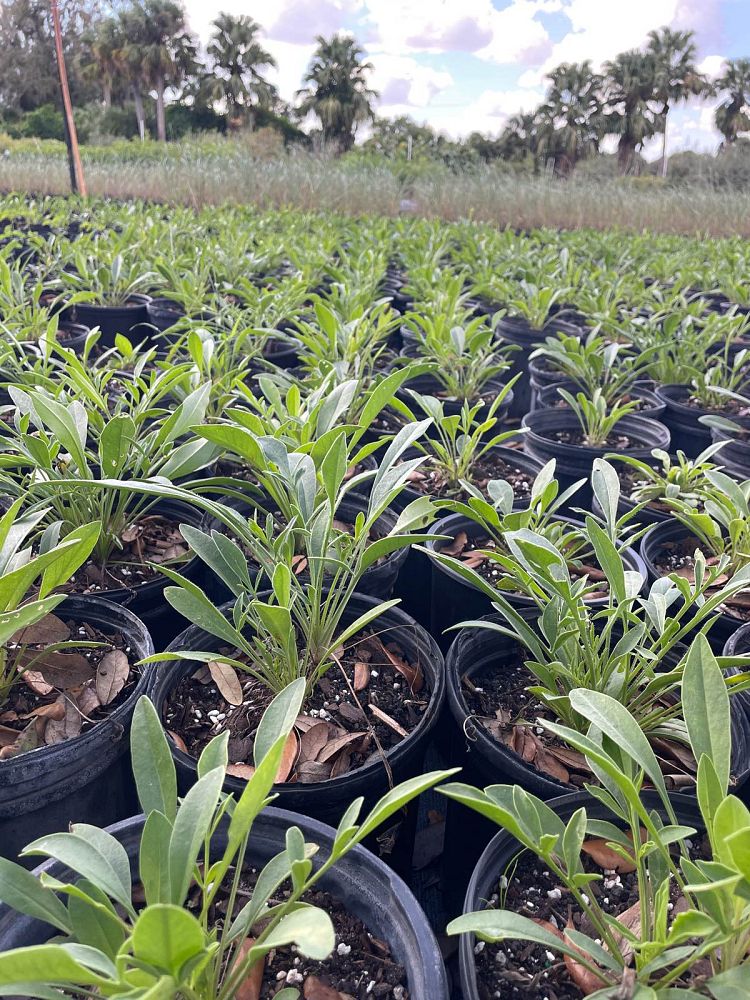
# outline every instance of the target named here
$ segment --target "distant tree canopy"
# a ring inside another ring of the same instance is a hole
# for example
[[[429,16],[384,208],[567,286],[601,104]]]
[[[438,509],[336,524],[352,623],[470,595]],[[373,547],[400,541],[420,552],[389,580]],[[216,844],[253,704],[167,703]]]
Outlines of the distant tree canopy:
[[[404,116],[389,119],[376,116],[378,95],[368,84],[373,67],[356,41],[348,35],[320,36],[293,107],[283,102],[268,75],[277,65],[263,43],[261,26],[250,16],[218,12],[203,50],[191,32],[181,0],[59,0],[66,61],[73,101],[83,125],[83,134],[141,135],[154,131],[158,139],[177,138],[190,131],[274,128],[286,142],[308,142],[316,134],[332,151],[350,151],[363,125],[370,130],[363,149],[391,159],[437,160],[458,167],[471,162],[504,161],[517,168],[548,169],[566,178],[584,161],[600,156],[605,139],[615,146],[620,173],[640,171],[644,142],[662,136],[661,174],[667,170],[666,141],[671,109],[693,96],[717,96],[715,119],[725,152],[750,133],[750,58],[728,60],[713,81],[698,71],[694,33],[663,28],[651,32],[642,48],[622,52],[596,72],[589,61],[562,64],[549,72],[546,97],[537,109],[512,116],[501,133],[493,138],[476,132],[457,142]],[[0,0],[0,126],[13,135],[55,137],[63,126],[48,0]],[[318,131],[305,130],[314,121]]]

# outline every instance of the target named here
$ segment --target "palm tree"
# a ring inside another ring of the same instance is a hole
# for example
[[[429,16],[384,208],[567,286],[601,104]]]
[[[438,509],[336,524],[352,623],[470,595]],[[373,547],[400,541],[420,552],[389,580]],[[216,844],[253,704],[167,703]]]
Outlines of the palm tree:
[[[650,31],[647,52],[653,57],[655,76],[654,95],[661,108],[661,115],[663,127],[662,140],[661,175],[667,176],[667,122],[670,106],[686,101],[692,96],[709,95],[711,88],[708,79],[698,71],[695,61],[697,51],[693,39],[695,34],[691,31],[674,31],[666,27]]]
[[[222,12],[212,23],[214,30],[206,50],[212,62],[212,72],[204,78],[203,89],[208,100],[225,100],[229,119],[250,122],[253,98],[260,107],[266,108],[273,104],[277,97],[276,88],[263,78],[262,70],[276,67],[276,61],[262,46],[258,40],[260,25],[247,15],[234,16]]]
[[[83,76],[101,85],[104,108],[110,109],[112,102],[112,91],[120,71],[118,53],[123,43],[120,30],[120,24],[116,18],[108,17],[98,22],[88,38],[87,57],[82,63],[81,70]]]
[[[129,57],[130,64],[139,63],[142,80],[147,89],[156,91],[156,109],[157,139],[166,143],[165,91],[167,87],[176,85],[196,69],[196,49],[195,44],[187,29],[185,10],[174,0],[138,0],[129,15],[130,25],[135,35],[129,37],[126,47],[132,50]]]
[[[538,167],[539,139],[539,118],[537,112],[526,113],[520,112],[509,118],[499,139],[501,146],[501,158],[516,161],[523,161],[530,155],[533,160],[535,173]]]
[[[618,162],[621,173],[625,174],[633,172],[637,154],[646,139],[650,138],[661,129],[661,115],[651,106],[654,99],[656,83],[656,71],[653,56],[638,50],[630,50],[620,54],[612,61],[605,63],[605,130],[618,136]]]
[[[715,81],[716,92],[728,92],[728,98],[717,107],[715,114],[715,125],[724,137],[723,148],[726,148],[736,141],[739,133],[750,130],[750,112],[747,107],[750,102],[750,59],[742,58],[725,62],[722,73]]]
[[[298,109],[301,116],[312,113],[320,119],[324,140],[342,152],[352,148],[357,125],[374,117],[373,101],[377,99],[377,93],[367,87],[366,76],[373,68],[371,63],[363,61],[364,52],[353,38],[342,35],[335,35],[328,39],[316,36],[317,48],[303,82],[309,85],[297,92],[297,96],[301,101]]]
[[[588,60],[579,64],[563,63],[548,75],[551,85],[548,91],[545,104],[539,109],[537,130],[539,139],[539,149],[542,155],[554,157],[555,170],[563,176],[569,176],[579,161],[598,151],[603,122],[601,90],[603,79],[592,70],[591,64]]]

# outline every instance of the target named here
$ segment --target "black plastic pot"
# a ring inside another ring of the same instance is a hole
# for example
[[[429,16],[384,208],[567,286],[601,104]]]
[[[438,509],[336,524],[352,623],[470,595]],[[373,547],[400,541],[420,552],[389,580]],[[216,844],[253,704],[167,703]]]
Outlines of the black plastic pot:
[[[587,480],[576,495],[573,502],[579,506],[586,506],[591,500],[592,494],[589,482],[594,460],[612,452],[612,447],[595,447],[561,442],[554,439],[551,434],[561,431],[575,432],[580,430],[580,425],[574,411],[566,409],[537,410],[524,418],[522,425],[528,429],[523,439],[525,451],[544,463],[556,458],[556,476],[563,490],[582,478]],[[652,450],[658,448],[669,451],[670,433],[664,425],[647,417],[628,415],[618,422],[614,431],[630,438],[631,446],[623,453],[646,461],[650,459]]]
[[[166,601],[163,594],[165,587],[172,584],[165,575],[161,574],[131,588],[120,588],[101,592],[101,596],[113,603],[129,609],[145,623],[153,639],[156,651],[163,651],[169,642],[186,626],[186,619],[175,611]],[[178,522],[198,527],[202,522],[202,515],[199,510],[179,501],[162,500],[150,510],[149,514],[161,514]],[[195,581],[199,579],[202,572],[203,563],[195,556],[177,568],[189,579]]]
[[[717,428],[711,428],[711,437],[714,442],[722,441],[726,442],[714,459],[717,464],[723,467],[723,471],[741,480],[750,479],[750,440],[737,436],[733,431],[727,431]]]
[[[278,327],[280,332],[286,334],[286,337],[270,337],[265,344],[263,351],[263,356],[266,361],[281,369],[288,370],[298,365],[301,343],[294,336],[295,328],[288,324],[283,324]]]
[[[169,330],[185,316],[184,309],[177,303],[167,298],[160,297],[151,299],[147,304],[148,321],[158,332],[162,333]]]
[[[424,1000],[449,1000],[448,982],[439,947],[425,914],[404,882],[370,852],[358,846],[326,873],[319,883],[319,887],[341,901],[349,912],[361,920],[375,937],[388,943],[395,961],[405,968],[410,996]],[[308,818],[269,806],[254,821],[245,864],[259,869],[284,849],[286,830],[293,825],[300,828],[306,841],[317,844],[320,849],[313,859],[315,869],[329,857],[336,830]],[[6,906],[0,906],[0,951],[43,943],[53,936],[53,928],[41,921],[16,913]],[[136,816],[110,827],[109,831],[127,850],[133,881],[138,881],[138,853],[144,822],[144,816]],[[74,882],[78,876],[59,862],[49,861],[37,867],[36,872],[67,882]],[[226,845],[226,822],[215,835],[213,843],[217,852]]]
[[[696,458],[711,442],[711,430],[699,422],[699,418],[712,412],[688,405],[686,401],[690,393],[690,387],[686,385],[670,384],[656,387],[656,396],[664,402],[666,407],[662,422],[670,429],[672,448],[673,452],[682,451],[690,458]]]
[[[393,594],[401,599],[401,607],[429,631],[432,631],[432,587],[433,571],[432,562],[424,552],[412,546],[400,570]],[[491,451],[508,463],[534,476],[539,472],[542,466],[536,459],[517,450],[506,447],[498,446]],[[392,508],[400,512],[410,503],[425,494],[410,488],[405,488],[392,504]],[[406,459],[414,457],[419,453],[417,449],[409,449],[405,455]],[[442,641],[442,637],[438,636],[438,641]]]
[[[492,603],[486,595],[463,579],[456,570],[432,558],[431,608],[431,630],[444,652],[453,640],[454,633],[444,631],[461,622],[483,617],[493,612]],[[454,539],[461,531],[465,531],[470,540],[482,536],[482,529],[473,521],[460,514],[453,514],[439,520],[431,528],[433,533]],[[638,553],[633,548],[623,551],[623,558],[627,568],[641,573],[645,583],[647,571]],[[504,597],[519,610],[528,609],[534,606],[530,598],[504,590]],[[438,551],[449,542],[428,542],[425,547],[431,552]],[[597,607],[605,604],[607,599],[592,600],[590,607]]]
[[[687,527],[674,518],[666,522],[653,526],[643,537],[640,544],[640,554],[648,573],[651,582],[665,575],[657,568],[660,553],[664,551],[665,544],[683,541],[692,537]],[[721,611],[708,633],[707,637],[714,652],[720,654],[728,640],[745,622],[742,618]],[[694,549],[701,547],[696,537]]]
[[[128,741],[130,721],[137,700],[148,686],[148,674],[143,673],[128,698],[107,717],[82,735],[59,744],[46,746],[0,762],[0,855],[14,859],[23,847],[38,836],[66,829],[70,822],[84,822],[105,825],[130,815],[137,807],[131,774]],[[68,597],[56,610],[56,615],[64,620],[90,623],[106,634],[118,632],[125,637],[134,662],[155,651],[145,624],[129,610],[97,597]]]
[[[443,657],[433,638],[408,615],[395,606],[379,616],[376,625],[378,631],[399,644],[410,662],[420,662],[429,696],[429,705],[415,729],[387,754],[394,782],[399,782],[422,772],[424,757],[428,742],[440,715],[445,692],[445,677]],[[336,778],[314,783],[281,784],[275,787],[278,804],[324,822],[337,823],[349,803],[360,794],[365,798],[365,808],[371,807],[390,787],[388,774],[382,760],[376,757],[362,766]],[[196,670],[198,664],[184,661],[171,661],[155,667],[149,694],[161,716],[171,693],[182,679]],[[216,650],[223,642],[193,625],[174,640],[169,648],[173,650]],[[411,842],[416,819],[416,807],[410,807],[401,829],[392,863],[409,867]],[[170,742],[182,795],[196,780],[196,760]],[[355,595],[346,610],[343,624],[349,623],[380,602],[370,597]],[[246,782],[228,775],[224,787],[227,792],[241,793]],[[230,606],[225,604],[224,611],[228,613]]]
[[[386,601],[391,597],[400,569],[407,557],[408,548],[406,547],[389,554],[380,561],[366,570],[357,588],[359,593]],[[353,524],[358,514],[367,510],[368,499],[350,492],[336,509],[336,517],[348,524]],[[228,601],[232,596],[225,584],[211,571],[207,569],[206,582],[213,600],[218,603]],[[385,536],[395,527],[399,515],[393,511],[386,509],[376,522],[376,528]],[[251,501],[229,500],[227,506],[248,516],[259,507]],[[205,531],[228,531],[222,522],[212,517],[207,517],[202,525]]]
[[[57,339],[60,345],[77,353],[81,353],[85,345],[88,336],[90,332],[90,328],[80,323],[75,323],[63,321],[59,323],[58,330]]]
[[[463,905],[463,912],[468,913],[483,910],[497,888],[500,877],[519,853],[520,845],[511,835],[501,830],[493,838],[479,860],[470,880]],[[475,942],[474,935],[466,934],[461,937],[459,948],[460,981],[462,1000],[484,1000],[484,995],[479,993],[474,950]],[[585,806],[588,816],[598,819],[613,820],[606,808],[585,791],[561,796],[549,802],[550,806],[561,819],[567,822],[578,808]],[[692,827],[702,828],[702,821],[694,800],[676,793],[671,798],[679,822]],[[644,796],[655,809],[659,810],[660,802],[654,794],[646,792]]]
[[[439,380],[431,374],[425,374],[410,380],[395,394],[397,398],[408,405],[415,413],[418,420],[428,416],[408,390],[413,390],[421,394],[436,396],[443,388]],[[508,416],[513,406],[513,389],[510,389],[495,414],[496,424],[489,433],[493,435],[500,431],[503,422]],[[487,408],[504,387],[505,381],[499,378],[491,378],[483,385],[481,396]],[[449,416],[461,415],[464,401],[453,398],[442,398],[444,413]],[[425,433],[429,436],[439,436],[434,427],[430,426]],[[479,400],[471,400],[472,406]]]
[[[660,420],[666,409],[666,404],[657,397],[654,391],[634,384],[627,394],[629,398],[641,400],[643,406],[632,414],[656,420]],[[559,389],[565,389],[575,396],[577,392],[581,392],[581,387],[571,380],[564,380],[547,385],[538,392],[536,409],[565,408],[566,404],[559,394]]]
[[[552,336],[559,332],[580,337],[586,332],[581,328],[564,320],[551,317],[542,329],[533,329],[523,318],[503,317],[498,323],[496,329],[497,336],[502,342],[514,345],[517,349],[510,356],[511,367],[506,374],[508,381],[517,374],[521,376],[514,385],[514,398],[510,413],[511,417],[523,417],[531,410],[531,385],[529,369],[529,356],[548,336]]]
[[[88,303],[80,303],[75,306],[75,318],[77,322],[92,328],[99,327],[101,334],[99,343],[106,347],[114,346],[115,336],[119,333],[134,341],[139,341],[149,337],[150,329],[147,325],[149,321],[148,305],[151,300],[149,296],[137,293],[130,296],[126,305],[115,307],[105,306]]]

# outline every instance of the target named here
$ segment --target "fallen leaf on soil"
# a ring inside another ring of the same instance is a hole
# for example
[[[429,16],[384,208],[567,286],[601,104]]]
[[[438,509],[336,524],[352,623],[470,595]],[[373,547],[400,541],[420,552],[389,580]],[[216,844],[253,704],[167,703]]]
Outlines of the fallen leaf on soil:
[[[313,761],[317,759],[320,752],[326,745],[329,742],[330,736],[328,723],[324,721],[317,721],[315,725],[303,732],[299,740],[299,763],[306,761]]]
[[[121,533],[121,541],[126,544],[130,544],[138,538],[142,531],[142,528],[138,525],[134,524],[125,528]]]
[[[350,996],[342,993],[332,987],[326,985],[319,979],[316,976],[310,975],[305,979],[303,990],[304,1000],[351,1000]]]
[[[229,664],[219,661],[209,661],[208,668],[212,678],[220,692],[227,702],[235,707],[243,703],[243,693],[241,684],[235,669]]]
[[[564,962],[570,977],[586,997],[607,985],[606,981],[569,955],[564,955]],[[565,939],[568,945],[581,954],[584,953],[569,939]],[[570,917],[566,929],[575,929]]]
[[[463,557],[464,564],[471,568],[478,568],[485,560],[485,556],[481,553],[477,551],[473,551],[467,556]]]
[[[367,706],[374,716],[399,735],[405,738],[408,734],[399,723],[382,710],[376,705],[371,704]]]
[[[291,566],[295,575],[299,575],[307,569],[308,561],[306,557],[302,555],[297,555],[292,558]]]
[[[107,652],[102,658],[97,667],[95,684],[96,694],[102,705],[110,704],[117,696],[124,687],[129,675],[130,669],[129,661],[126,653],[120,649],[114,649]]]
[[[0,751],[0,759],[8,759],[19,754],[24,753],[42,746],[44,741],[44,735],[47,724],[47,720],[43,718],[34,718],[22,732],[15,731],[16,740],[11,744],[5,745]]]
[[[365,690],[369,684],[371,675],[370,668],[368,664],[362,661],[357,661],[354,665],[354,681],[353,686],[355,693]]]
[[[11,637],[11,642],[20,645],[47,645],[68,640],[70,636],[70,630],[64,622],[53,614],[48,614],[35,623],[19,630]]]
[[[321,750],[317,758],[319,762],[325,763],[337,755],[341,750],[362,738],[363,733],[350,733],[336,737],[328,742]]]
[[[100,707],[101,703],[95,689],[95,686],[88,682],[81,689],[76,698],[77,704],[80,712],[85,716],[90,717],[95,710]]]
[[[9,747],[16,743],[20,734],[18,730],[4,725],[0,725],[0,748]]]
[[[458,556],[463,552],[468,544],[468,537],[466,531],[459,531],[451,543],[440,549],[441,554],[444,554],[452,556]]]
[[[226,773],[233,776],[246,780],[248,780],[255,774],[255,767],[244,763],[240,763],[236,764],[231,764],[227,766]]]
[[[387,647],[378,639],[379,645],[385,655],[393,668],[404,677],[408,684],[411,692],[415,694],[422,689],[424,681],[421,669],[406,662],[402,655],[392,648],[392,644]]]
[[[64,690],[79,686],[92,677],[94,672],[90,663],[81,653],[50,652],[46,650],[35,652],[27,648],[22,651],[18,659],[20,666],[33,663],[32,672],[41,674],[44,681],[56,688]]]
[[[298,755],[299,749],[299,740],[293,729],[287,737],[282,754],[280,764],[275,779],[275,783],[282,783],[286,782],[292,771]]]
[[[328,780],[331,775],[331,769],[329,765],[314,761],[305,761],[298,766],[297,771],[297,776],[298,782],[302,784]]]
[[[298,715],[294,724],[299,731],[303,733],[320,723],[320,720],[311,716],[305,715]]]
[[[570,777],[569,771],[554,757],[545,750],[537,754],[534,762],[536,767],[540,770],[550,775],[565,784],[569,783]]]
[[[263,979],[265,962],[262,958],[253,964],[247,976],[237,988],[234,994],[236,1000],[259,1000]],[[238,948],[235,963],[243,961],[256,942],[254,938],[246,938]]]
[[[44,740],[47,745],[57,744],[78,736],[81,730],[82,718],[74,702],[67,695],[61,694],[55,704],[61,704],[64,708],[64,714],[61,720],[52,719],[48,722],[44,734]]]
[[[637,900],[631,907],[617,915],[616,919],[621,924],[637,938],[640,939],[641,921],[641,901]],[[633,955],[634,950],[631,944],[625,936],[615,932],[615,939],[619,946],[623,956],[624,961],[628,964]]]
[[[583,841],[582,850],[587,853],[598,866],[606,870],[612,870],[622,874],[628,873],[635,870],[635,864],[626,860],[609,846],[605,840],[599,838]]]
[[[695,775],[697,771],[697,764],[693,753],[686,747],[680,745],[675,742],[663,739],[655,736],[651,741],[655,750],[662,755],[681,764],[688,773]]]
[[[168,734],[172,739],[177,747],[183,752],[187,753],[187,746],[183,738],[177,733],[171,730],[166,730]]]
[[[65,716],[65,706],[58,700],[51,704],[47,704],[37,707],[32,711],[20,717],[25,720],[37,717],[61,721]]]
[[[53,685],[46,682],[42,674],[38,671],[32,670],[25,670],[22,675],[22,679],[31,690],[38,695],[45,696],[50,694],[54,689]]]

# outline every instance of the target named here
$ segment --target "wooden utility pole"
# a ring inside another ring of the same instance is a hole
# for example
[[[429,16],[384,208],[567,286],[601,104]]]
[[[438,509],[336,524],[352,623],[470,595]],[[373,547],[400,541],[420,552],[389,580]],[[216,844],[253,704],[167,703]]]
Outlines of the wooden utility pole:
[[[87,191],[79,149],[72,107],[64,58],[59,11],[57,0],[50,0],[53,23],[56,56],[59,74],[65,123],[65,133],[73,192],[86,197]]]

